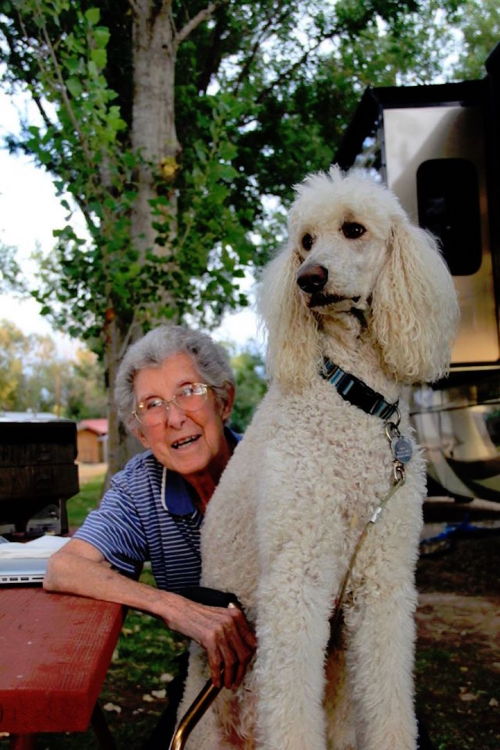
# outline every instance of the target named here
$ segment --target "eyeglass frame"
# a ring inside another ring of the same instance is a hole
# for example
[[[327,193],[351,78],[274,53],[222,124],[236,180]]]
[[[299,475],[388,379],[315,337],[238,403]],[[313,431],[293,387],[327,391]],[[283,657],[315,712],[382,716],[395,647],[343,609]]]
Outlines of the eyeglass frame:
[[[162,407],[165,411],[165,415],[169,414],[170,406],[173,402],[177,408],[184,412],[197,411],[202,408],[201,406],[195,409],[187,409],[179,405],[176,401],[176,395],[170,399],[164,399],[160,397],[155,397],[162,402]],[[195,394],[204,396],[204,402],[206,402],[209,389],[215,390],[215,387],[205,383],[196,382],[194,383],[187,383],[185,385],[203,387],[204,389],[202,394]],[[138,402],[136,409],[132,410],[132,414],[139,423],[144,426],[136,410],[145,402]]]

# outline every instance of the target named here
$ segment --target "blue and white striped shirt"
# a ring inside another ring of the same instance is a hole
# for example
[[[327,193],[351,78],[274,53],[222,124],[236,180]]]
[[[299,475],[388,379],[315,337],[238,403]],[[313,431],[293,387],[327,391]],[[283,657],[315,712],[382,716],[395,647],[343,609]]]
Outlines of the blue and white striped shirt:
[[[177,472],[167,471],[165,499],[167,511],[161,501],[161,492],[163,467],[149,450],[133,457],[122,470],[113,477],[110,488],[105,494],[98,509],[91,512],[74,536],[90,543],[120,572],[131,577],[137,577],[144,562],[150,560],[153,574],[158,588],[171,591],[199,584],[201,574],[200,531],[203,516],[194,504],[188,483]],[[235,443],[239,437],[230,431],[229,439]]]

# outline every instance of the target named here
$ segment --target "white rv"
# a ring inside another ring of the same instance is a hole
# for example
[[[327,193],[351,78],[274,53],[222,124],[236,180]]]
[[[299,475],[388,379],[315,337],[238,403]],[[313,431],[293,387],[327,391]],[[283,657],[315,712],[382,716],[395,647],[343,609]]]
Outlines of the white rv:
[[[500,342],[499,338],[500,274],[500,43],[486,61],[486,76],[480,80],[429,86],[372,88],[366,91],[345,134],[335,159],[344,169],[357,162],[376,169],[385,183],[394,191],[411,217],[439,238],[445,258],[454,277],[461,308],[461,325],[454,349],[451,372],[447,379],[437,384],[414,389],[412,395],[412,414],[420,443],[425,447],[429,463],[429,495],[448,495],[460,500],[478,498],[500,502]]]

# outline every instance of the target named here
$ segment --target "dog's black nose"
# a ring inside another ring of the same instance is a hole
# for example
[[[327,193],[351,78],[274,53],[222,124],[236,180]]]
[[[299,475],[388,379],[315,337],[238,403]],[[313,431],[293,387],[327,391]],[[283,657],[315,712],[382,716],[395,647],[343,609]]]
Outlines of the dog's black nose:
[[[315,292],[321,291],[324,287],[328,279],[328,273],[327,269],[319,265],[313,265],[315,266],[306,267],[297,274],[297,282],[300,288],[305,292],[311,294]]]

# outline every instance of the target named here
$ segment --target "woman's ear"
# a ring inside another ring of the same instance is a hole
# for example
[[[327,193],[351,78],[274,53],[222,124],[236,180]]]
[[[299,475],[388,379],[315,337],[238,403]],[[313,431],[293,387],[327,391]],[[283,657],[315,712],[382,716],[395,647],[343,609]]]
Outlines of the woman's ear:
[[[141,443],[147,450],[151,447],[149,441],[143,431],[139,428],[132,428],[130,431]]]
[[[223,393],[218,397],[221,404],[221,416],[224,422],[228,419],[231,414],[234,403],[235,397],[235,389],[234,385],[230,381],[226,381],[223,387]]]

